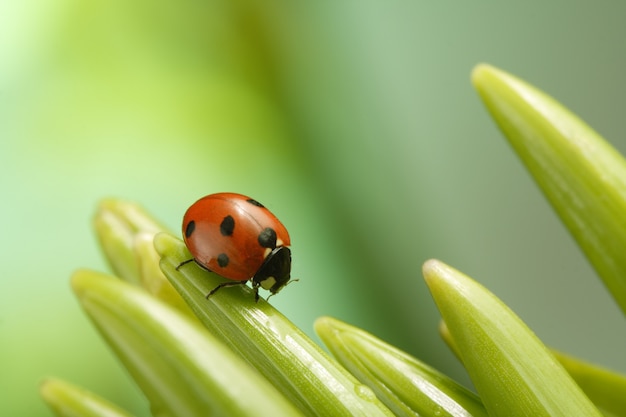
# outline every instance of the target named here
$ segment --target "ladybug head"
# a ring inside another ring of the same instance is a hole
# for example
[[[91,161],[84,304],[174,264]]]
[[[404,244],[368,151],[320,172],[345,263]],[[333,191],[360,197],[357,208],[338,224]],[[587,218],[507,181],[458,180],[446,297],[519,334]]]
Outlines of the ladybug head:
[[[270,291],[272,296],[281,290],[290,280],[291,264],[291,252],[288,247],[282,246],[274,249],[270,253],[265,259],[262,265],[252,279],[254,288],[260,286],[264,289]]]

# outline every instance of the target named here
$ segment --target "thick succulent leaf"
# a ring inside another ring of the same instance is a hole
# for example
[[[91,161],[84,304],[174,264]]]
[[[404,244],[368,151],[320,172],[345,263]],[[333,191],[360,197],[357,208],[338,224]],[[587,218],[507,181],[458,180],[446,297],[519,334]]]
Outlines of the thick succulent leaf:
[[[586,124],[552,98],[516,77],[488,65],[481,65],[474,70],[472,80],[487,108],[521,159],[578,243],[624,312],[626,311],[626,220],[626,163],[623,157],[609,144]]]
[[[405,353],[362,330],[332,318],[324,317],[316,321],[315,330],[336,359],[363,383],[369,386],[396,416],[443,417],[447,416],[468,417],[486,417],[487,413],[479,398],[473,393],[439,372]]]
[[[626,416],[626,376],[614,372],[571,356],[553,350],[553,354],[598,408],[602,410],[605,415],[611,415]]]
[[[538,417],[601,416],[599,412],[549,351],[526,325],[503,303],[485,288],[460,272],[438,261],[431,260],[424,265],[423,272],[432,295],[454,340],[461,358],[490,416],[534,416]]]
[[[201,416],[214,415],[237,416],[297,416],[301,414],[273,386],[204,329],[200,324],[154,298],[141,289],[115,278],[91,271],[81,270],[72,277],[72,286],[83,308],[149,399],[154,416]]]
[[[140,272],[137,257],[135,251],[135,240],[138,235],[147,234],[152,236],[159,232],[168,230],[137,204],[119,199],[111,198],[100,201],[93,219],[93,224],[101,249],[116,275],[130,282],[138,283],[140,279]]]
[[[140,233],[135,236],[133,249],[138,263],[139,271],[139,283],[146,291],[160,300],[174,307],[180,311],[195,319],[197,319],[187,304],[165,276],[159,267],[160,257],[154,247],[154,234],[148,233]]]
[[[159,267],[160,258],[155,249],[153,243],[155,234],[166,230],[163,226],[138,204],[118,199],[110,198],[101,201],[94,217],[93,222],[97,237],[104,254],[116,275],[130,282],[141,286],[157,298],[175,307],[190,316],[194,316],[188,306],[166,278]]]
[[[58,417],[132,417],[132,415],[89,391],[59,379],[50,378],[43,381],[40,387],[40,395]]]
[[[225,279],[199,268],[195,263],[189,263],[176,270],[182,262],[192,258],[181,240],[166,234],[158,234],[155,239],[155,246],[162,257],[161,268],[205,326],[257,369],[306,414],[312,416],[392,416],[391,412],[381,403],[367,386],[363,385],[327,355],[297,327],[263,299],[256,302],[251,288],[243,285],[222,289],[208,299],[204,297]]]
[[[553,350],[550,351],[588,397],[605,416],[617,415],[618,416],[626,416],[626,377],[622,375],[587,362],[575,357]],[[441,337],[456,356],[460,359],[460,353],[445,322],[441,321],[439,328]]]

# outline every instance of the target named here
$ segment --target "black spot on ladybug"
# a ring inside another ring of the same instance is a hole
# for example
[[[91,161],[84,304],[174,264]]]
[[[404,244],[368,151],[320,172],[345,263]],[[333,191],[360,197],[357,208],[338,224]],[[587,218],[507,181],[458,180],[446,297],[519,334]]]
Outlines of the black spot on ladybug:
[[[217,260],[219,266],[223,268],[227,266],[229,263],[229,256],[224,253],[222,253],[218,255]]]
[[[277,237],[276,233],[273,229],[268,227],[261,232],[258,237],[258,241],[261,246],[267,248],[275,248],[276,246]]]
[[[249,203],[258,207],[264,208],[264,205],[257,201],[253,199],[249,198],[250,199],[245,200]]]
[[[232,216],[228,215],[222,221],[220,225],[220,231],[223,236],[232,236],[234,230],[235,224],[234,218]]]
[[[189,222],[186,227],[185,232],[186,237],[189,238],[194,231],[195,229],[195,220],[194,222],[193,220]]]

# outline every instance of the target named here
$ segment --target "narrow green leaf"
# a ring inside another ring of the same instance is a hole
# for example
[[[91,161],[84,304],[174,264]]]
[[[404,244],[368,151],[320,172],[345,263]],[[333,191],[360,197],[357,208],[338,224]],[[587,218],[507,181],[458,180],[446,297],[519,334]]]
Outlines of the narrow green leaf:
[[[618,152],[586,124],[549,96],[510,74],[486,65],[480,65],[473,71],[472,80],[487,108],[543,192],[576,240],[622,309],[626,314],[626,221],[626,162]]]
[[[310,416],[392,416],[391,412],[380,402],[369,388],[361,384],[351,375],[328,356],[290,321],[263,299],[256,303],[251,288],[244,285],[222,289],[207,300],[204,296],[225,279],[201,269],[193,263],[186,264],[177,271],[176,267],[191,257],[181,240],[166,234],[158,234],[155,239],[155,247],[162,257],[161,268],[206,327],[258,370],[306,414]]]
[[[457,358],[457,359],[462,360],[460,354],[459,349],[451,335],[449,330],[445,322],[446,321],[441,320],[439,324],[439,332],[441,337],[447,345],[448,347]]]
[[[81,305],[139,385],[151,403],[153,414],[161,416],[201,416],[214,415],[237,416],[297,416],[301,414],[273,386],[211,335],[198,322],[192,320],[138,288],[113,277],[91,271],[81,270],[72,277],[72,285]]]
[[[135,236],[133,249],[138,263],[139,273],[139,284],[149,293],[164,302],[195,319],[196,317],[188,305],[167,279],[159,267],[160,257],[154,247],[154,234],[150,233],[141,233]]]
[[[111,198],[101,201],[94,217],[93,222],[97,237],[101,247],[115,274],[130,282],[141,286],[157,298],[173,306],[191,317],[195,317],[188,306],[164,275],[159,266],[160,257],[154,248],[153,242],[155,234],[167,230],[143,208],[137,204],[122,200]]]
[[[101,200],[93,220],[93,225],[101,248],[116,275],[130,282],[136,283],[140,282],[140,274],[139,267],[135,252],[135,240],[138,235],[145,233],[153,236],[159,232],[168,231],[140,206],[134,203],[114,198]]]
[[[612,414],[622,416],[626,416],[626,376],[614,372],[566,354],[560,352],[552,351],[552,352],[558,360],[597,407],[607,414]]]
[[[61,380],[52,378],[48,378],[41,383],[40,388],[40,395],[57,416],[62,417],[132,417],[131,414],[93,393],[82,388]]]
[[[484,287],[458,271],[438,261],[430,260],[424,266],[423,271],[427,284],[457,347],[462,360],[490,416],[530,416],[541,417],[600,416],[599,412],[549,351],[524,323],[505,305]]]
[[[555,350],[551,350],[551,352],[579,386],[587,396],[605,416],[613,415],[626,416],[626,377],[622,375],[586,362],[572,356],[564,354]],[[444,321],[442,321],[439,327],[441,336],[446,343],[456,356],[460,359],[460,353]]]
[[[473,393],[446,376],[409,355],[362,330],[332,318],[324,317],[316,321],[315,330],[337,360],[363,383],[369,386],[396,416],[404,416],[441,417],[450,416],[469,417],[486,417],[487,413],[479,398]]]

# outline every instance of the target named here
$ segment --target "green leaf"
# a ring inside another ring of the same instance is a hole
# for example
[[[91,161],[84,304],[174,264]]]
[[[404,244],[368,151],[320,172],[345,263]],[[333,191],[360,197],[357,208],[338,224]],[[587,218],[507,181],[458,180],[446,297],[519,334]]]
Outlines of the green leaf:
[[[96,235],[102,249],[114,272],[127,281],[141,286],[157,298],[173,306],[191,317],[195,317],[187,305],[163,274],[159,266],[160,257],[154,248],[153,242],[155,234],[167,230],[143,208],[137,204],[122,200],[112,198],[101,201],[93,220]]]
[[[269,380],[308,416],[392,416],[391,412],[380,402],[369,388],[359,383],[356,379],[329,357],[298,328],[263,299],[255,303],[253,289],[244,285],[222,289],[207,300],[205,296],[220,283],[225,281],[222,277],[199,268],[195,263],[189,263],[176,270],[177,266],[191,257],[183,243],[178,239],[166,234],[158,234],[155,239],[155,247],[162,257],[161,268],[205,326]]]
[[[458,271],[438,261],[432,260],[426,263],[423,269],[426,282],[458,349],[461,358],[490,416],[530,416],[541,417],[600,416],[599,412],[549,351],[524,323],[505,305],[484,287]]]
[[[516,152],[578,243],[622,309],[626,314],[626,220],[626,164],[624,158],[609,144],[586,124],[549,96],[510,74],[486,65],[480,65],[473,71],[472,80],[486,106]]]
[[[622,375],[586,362],[572,356],[564,354],[554,350],[550,351],[588,397],[605,416],[613,415],[626,416],[626,377]],[[443,320],[439,327],[441,336],[452,351],[460,360],[460,352]]]
[[[563,353],[552,351],[555,356],[595,405],[606,414],[612,414],[620,416],[626,416],[626,377],[622,375]]]
[[[447,345],[448,347],[457,358],[462,361],[460,354],[459,349],[451,335],[449,330],[445,322],[446,321],[441,320],[439,324],[439,333],[441,337]]]
[[[134,203],[114,198],[101,200],[93,220],[93,225],[102,250],[110,264],[115,274],[130,282],[140,283],[140,275],[139,266],[135,251],[135,240],[139,235],[146,234],[152,237],[157,233],[168,230],[161,225],[140,206]]]
[[[407,354],[373,336],[365,331],[328,317],[322,317],[315,322],[315,330],[337,360],[362,382],[370,387],[396,416],[435,416],[439,417],[450,416],[487,416],[487,412],[477,396],[451,379]]]
[[[149,293],[164,302],[195,319],[196,317],[188,305],[167,279],[159,267],[160,257],[154,247],[154,235],[149,233],[142,233],[135,236],[134,243],[134,251],[138,263],[139,271],[139,284]]]
[[[40,390],[40,395],[57,416],[62,417],[132,417],[132,415],[89,391],[82,388],[61,380],[52,378],[48,378],[41,383]]]
[[[211,335],[196,321],[189,318],[151,296],[141,289],[115,278],[95,272],[80,270],[72,277],[72,286],[84,310],[89,316],[151,402],[153,414],[161,416],[201,416],[214,415],[237,416],[297,416],[301,414],[273,386]]]

